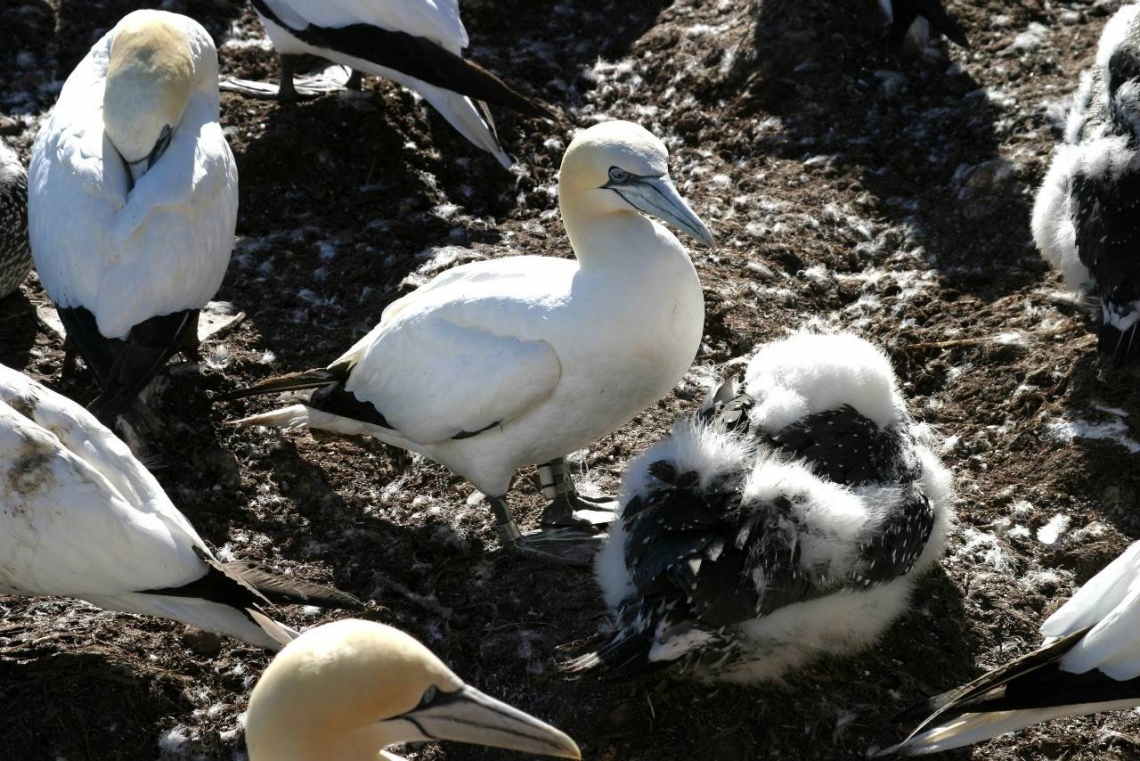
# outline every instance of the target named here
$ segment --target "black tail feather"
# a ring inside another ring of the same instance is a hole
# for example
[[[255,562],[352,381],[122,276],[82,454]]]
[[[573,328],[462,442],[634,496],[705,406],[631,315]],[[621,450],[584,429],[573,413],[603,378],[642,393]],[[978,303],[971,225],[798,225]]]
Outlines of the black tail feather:
[[[941,0],[892,0],[893,16],[890,36],[893,44],[901,44],[914,20],[920,16],[926,19],[935,31],[942,34],[961,47],[970,49],[970,44],[964,30],[958,22],[946,12]]]
[[[172,356],[179,350],[196,342],[197,310],[185,310],[148,319],[133,327],[125,340],[104,337],[99,330],[94,314],[82,306],[57,310],[69,337],[95,375],[102,393],[91,404],[89,409],[104,424],[111,424],[116,416],[128,408]]]

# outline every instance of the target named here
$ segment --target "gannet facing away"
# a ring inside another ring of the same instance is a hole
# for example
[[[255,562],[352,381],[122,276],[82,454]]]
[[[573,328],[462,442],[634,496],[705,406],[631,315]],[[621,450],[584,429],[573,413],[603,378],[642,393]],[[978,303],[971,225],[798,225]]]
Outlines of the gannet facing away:
[[[105,423],[124,410],[177,350],[196,353],[198,311],[217,291],[228,267],[236,222],[238,195],[236,164],[219,125],[218,68],[215,47],[207,32],[190,18],[159,11],[137,11],[126,16],[95,45],[67,79],[57,103],[35,140],[29,176],[29,228],[32,251],[43,286],[56,306],[70,341],[94,372],[102,392],[91,408]]]
[[[1088,294],[1100,306],[1098,352],[1103,363],[1121,363],[1140,349],[1140,343],[1135,340],[1140,311],[1140,97],[1140,4],[1124,5],[1106,25],[1099,42],[1094,69],[1084,74],[1069,115],[1064,137],[1035,200],[1032,221],[1033,236],[1044,259],[1062,272],[1068,287],[1078,293]]]
[[[960,24],[945,10],[942,0],[879,0],[879,4],[889,23],[888,42],[897,50],[909,37],[913,39],[919,48],[925,48],[929,43],[932,28],[936,32],[944,35],[956,44],[965,48],[970,47],[968,39]]]
[[[350,761],[400,758],[381,750],[397,743],[450,740],[516,750],[532,754],[580,759],[580,752],[573,740],[557,729],[467,685],[415,638],[381,623],[349,619],[316,627],[301,635],[278,654],[258,682],[250,698],[246,724],[246,741],[250,761]]]
[[[744,394],[737,395],[732,381],[724,385],[697,416],[678,422],[672,434],[631,463],[622,486],[622,510],[597,561],[596,576],[617,627],[602,646],[565,665],[570,672],[601,670],[620,675],[674,664],[701,678],[748,682],[772,679],[824,655],[844,654],[868,647],[905,610],[914,582],[940,555],[950,518],[950,475],[924,443],[925,432],[911,419],[886,355],[857,336],[801,333],[762,347],[748,365]]]
[[[32,265],[27,228],[27,174],[16,152],[0,140],[0,299],[13,292],[30,272]]]
[[[1140,541],[1087,582],[1076,594],[1041,625],[1045,646],[987,674],[958,689],[929,700],[932,713],[901,743],[878,754],[922,755],[969,745],[1052,719],[1126,709],[1140,705]]]
[[[163,617],[244,640],[260,647],[277,649],[297,633],[269,618],[261,608],[268,602],[292,602],[334,607],[359,607],[359,602],[349,595],[271,573],[241,562],[220,563],[183,515],[172,504],[157,481],[117,437],[80,406],[0,364],[0,594],[51,595],[80,598],[105,609]]]
[[[550,464],[542,475],[552,502],[541,520],[547,525],[606,522],[608,515],[590,514],[595,507],[576,495],[563,457],[611,432],[670,391],[689,368],[703,333],[703,300],[700,282],[683,245],[667,230],[644,214],[666,220],[711,246],[712,235],[679,194],[669,178],[665,145],[639,125],[610,121],[582,131],[565,152],[559,182],[560,209],[576,260],[522,255],[454,267],[386,308],[378,326],[327,368],[268,380],[227,398],[296,389],[317,388],[307,403],[239,420],[246,425],[310,426],[343,433],[369,435],[436,460],[469,480],[491,500],[501,538],[522,549],[570,562],[587,563],[598,537],[594,531],[545,532],[520,539],[505,499],[515,471],[526,464]]]
[[[531,116],[552,116],[546,109],[510,88],[494,75],[461,56],[469,37],[461,20],[457,0],[402,0],[398,2],[361,2],[357,0],[251,0],[283,64],[278,99],[291,100],[298,96],[293,83],[293,57],[309,53],[352,68],[356,72],[353,81],[358,83],[361,72],[384,77],[420,94],[458,131],[473,144],[493,154],[506,169],[513,163],[502,147],[486,104],[501,106]],[[261,90],[230,81],[228,88],[259,97]]]

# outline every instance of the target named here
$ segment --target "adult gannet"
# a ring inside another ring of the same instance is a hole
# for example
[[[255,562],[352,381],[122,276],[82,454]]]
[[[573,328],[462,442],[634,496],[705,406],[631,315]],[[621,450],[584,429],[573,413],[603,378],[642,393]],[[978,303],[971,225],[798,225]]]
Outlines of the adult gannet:
[[[921,49],[929,44],[931,29],[944,35],[956,44],[966,48],[970,47],[966,34],[957,21],[947,13],[941,0],[879,0],[879,5],[889,24],[888,40],[893,47],[900,48],[909,35],[913,37]]]
[[[236,166],[219,124],[218,67],[214,44],[204,29],[193,20],[173,13],[144,10],[127,15],[95,45],[67,79],[57,104],[35,140],[29,176],[29,229],[33,256],[44,288],[56,306],[70,341],[93,370],[103,394],[90,407],[106,423],[128,406],[176,350],[196,353],[198,311],[218,290],[230,260],[239,197]]]
[[[1140,541],[1086,583],[1074,596],[1042,624],[1041,633],[1046,638],[1044,647],[988,673],[961,688],[930,700],[932,714],[901,743],[878,754],[920,755],[965,746],[1051,719],[1133,708],[1140,702]]]
[[[0,140],[0,299],[13,292],[30,272],[32,261],[28,243],[27,222],[27,174],[16,152]]]
[[[824,335],[801,333],[760,348],[748,367],[744,394],[737,395],[732,381],[722,387],[697,416],[678,422],[670,436],[633,461],[623,481],[621,518],[614,523],[596,565],[596,576],[617,628],[602,646],[565,665],[570,672],[602,670],[623,674],[676,663],[700,678],[747,682],[772,679],[823,655],[848,653],[868,646],[905,610],[915,579],[940,556],[951,515],[949,474],[923,442],[925,434],[909,416],[887,356],[866,341],[850,334]]]
[[[282,62],[278,99],[295,99],[292,57],[309,53],[352,68],[356,73],[351,83],[358,84],[360,72],[385,77],[420,94],[457,130],[473,144],[493,154],[506,169],[513,163],[499,142],[487,103],[534,116],[552,116],[546,109],[510,88],[494,75],[460,56],[468,44],[468,35],[461,20],[457,0],[401,0],[397,2],[362,2],[358,0],[251,0]],[[257,96],[262,92],[257,88],[242,88],[231,83],[231,89]]]
[[[357,607],[360,603],[349,595],[271,573],[240,562],[220,563],[184,516],[172,504],[157,481],[117,437],[80,406],[0,364],[0,522],[0,594],[68,596],[78,598],[107,609],[169,618],[275,650],[297,633],[269,618],[261,608],[267,602],[294,602],[334,607]]]
[[[505,748],[541,755],[580,759],[580,751],[572,739],[559,730],[467,685],[416,639],[394,628],[375,622],[349,619],[323,625],[307,631],[284,648],[266,670],[251,694],[246,722],[246,743],[251,761],[400,760],[382,748],[399,743],[449,740]]]
[[[1140,4],[1124,5],[1106,25],[1100,39],[1094,69],[1084,73],[1068,121],[1063,142],[1054,155],[1050,169],[1035,199],[1032,221],[1033,235],[1043,257],[1063,273],[1067,286],[1075,292],[1087,294],[1100,306],[1099,354],[1103,363],[1121,363],[1140,348],[1135,340],[1140,311],[1140,145]]]
[[[370,435],[442,463],[471,482],[489,497],[502,541],[547,558],[586,564],[598,538],[592,530],[546,531],[520,539],[505,498],[517,468],[539,462],[545,492],[553,501],[541,517],[544,526],[608,522],[609,513],[591,513],[596,506],[577,496],[562,457],[615,430],[672,389],[691,365],[703,333],[703,297],[697,274],[683,246],[668,230],[642,214],[669,221],[709,246],[713,236],[678,193],[668,175],[666,147],[639,125],[618,121],[595,125],[577,135],[564,156],[559,183],[560,211],[577,260],[524,256],[468,264],[446,271],[421,288],[387,306],[379,325],[327,368],[270,379],[227,398],[296,389],[317,388],[307,403],[243,419],[239,424],[290,427],[305,425],[343,433]]]

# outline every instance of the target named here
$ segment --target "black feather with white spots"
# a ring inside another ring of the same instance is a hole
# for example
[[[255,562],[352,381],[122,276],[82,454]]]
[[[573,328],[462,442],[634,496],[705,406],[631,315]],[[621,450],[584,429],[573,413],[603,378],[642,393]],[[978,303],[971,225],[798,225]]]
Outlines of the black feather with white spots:
[[[738,625],[792,605],[847,589],[863,589],[890,582],[911,572],[931,537],[937,516],[920,483],[922,471],[909,418],[904,413],[896,424],[882,428],[849,405],[807,416],[773,434],[763,433],[749,416],[756,402],[749,394],[729,395],[723,387],[697,416],[702,425],[749,440],[754,448],[733,467],[702,487],[700,473],[682,470],[665,458],[648,464],[645,486],[626,503],[622,516],[625,533],[625,562],[636,592],[617,607],[617,631],[604,646],[566,665],[569,671],[605,670],[615,677],[669,664],[699,664],[713,670],[731,664],[742,647]],[[789,489],[774,499],[746,501],[744,484],[761,459],[774,457],[801,461],[820,477],[860,492],[880,489],[890,508],[871,534],[861,540],[850,572],[836,578],[807,570],[800,555],[804,542],[818,528],[802,524],[799,501],[807,497]]]
[[[31,270],[32,264],[27,225],[27,200],[28,194],[27,175],[17,156],[5,146],[0,145],[0,299],[15,290]]]

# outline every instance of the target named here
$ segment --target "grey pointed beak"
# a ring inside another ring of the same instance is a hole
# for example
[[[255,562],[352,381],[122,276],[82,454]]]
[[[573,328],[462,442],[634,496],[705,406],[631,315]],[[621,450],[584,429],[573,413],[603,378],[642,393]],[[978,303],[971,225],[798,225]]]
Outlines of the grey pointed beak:
[[[559,730],[507,704],[493,698],[465,684],[460,690],[450,693],[442,693],[430,704],[390,720],[384,723],[406,722],[412,724],[426,740],[447,740],[507,749],[538,755],[575,759],[581,759],[580,749],[571,738]]]
[[[676,189],[668,175],[660,177],[643,177],[630,184],[620,187],[619,193],[633,206],[644,213],[660,219],[681,229],[706,246],[715,248],[715,241],[711,232]]]

